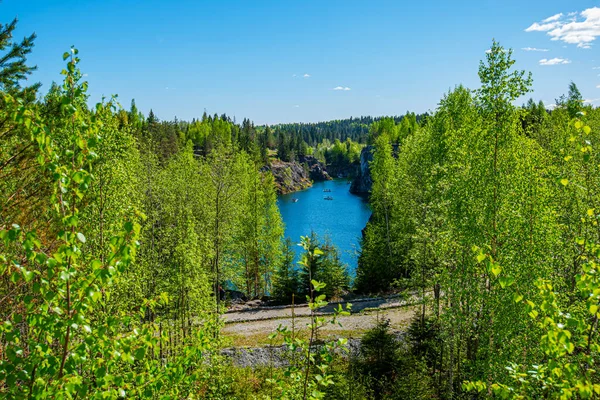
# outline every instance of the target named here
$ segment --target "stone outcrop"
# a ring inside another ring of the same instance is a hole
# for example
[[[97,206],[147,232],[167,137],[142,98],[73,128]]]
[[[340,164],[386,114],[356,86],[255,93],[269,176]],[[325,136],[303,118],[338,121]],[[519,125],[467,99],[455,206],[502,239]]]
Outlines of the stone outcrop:
[[[265,166],[262,170],[267,170],[271,171],[274,177],[278,194],[285,194],[305,189],[313,185],[308,172],[304,168],[304,167],[296,162],[286,162],[275,160],[269,166]]]
[[[350,188],[350,192],[355,194],[364,193],[370,193],[372,188],[372,177],[371,177],[369,164],[373,159],[373,146],[366,146],[361,150],[360,161],[360,169],[358,174],[353,181]]]
[[[328,174],[334,178],[343,178],[354,179],[359,175],[360,171],[360,165],[359,161],[354,163],[341,165],[329,164],[326,166]]]
[[[313,181],[323,181],[332,179],[327,172],[324,165],[312,156],[302,156],[298,162],[285,162],[278,160],[272,161],[270,165],[262,167],[261,171],[271,171],[274,177],[278,194],[285,194],[305,189],[311,186]]]
[[[310,180],[311,179],[314,181],[321,181],[332,180],[331,176],[327,172],[324,165],[313,156],[304,156],[299,159],[300,163],[306,165],[309,171]]]

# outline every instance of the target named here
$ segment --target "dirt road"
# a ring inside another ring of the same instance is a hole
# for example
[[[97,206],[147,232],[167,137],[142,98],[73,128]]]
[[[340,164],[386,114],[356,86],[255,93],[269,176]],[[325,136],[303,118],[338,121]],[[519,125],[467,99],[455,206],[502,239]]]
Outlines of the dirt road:
[[[405,329],[418,307],[416,297],[409,297],[408,299],[392,298],[379,298],[353,302],[351,315],[340,317],[338,321],[340,325],[334,324],[328,324],[322,328],[321,333],[324,337],[335,337],[358,338],[376,324],[378,318],[385,318],[390,320],[392,330],[401,331]],[[231,338],[234,346],[241,346],[260,347],[269,343],[268,336],[280,326],[292,327],[292,311],[291,307],[280,308],[262,309],[232,312],[224,315],[226,324],[222,331],[227,336]],[[301,333],[306,331],[306,327],[310,321],[310,309],[306,306],[294,308],[295,326]],[[337,304],[332,304],[319,311],[324,314],[331,314],[334,307],[337,308]]]

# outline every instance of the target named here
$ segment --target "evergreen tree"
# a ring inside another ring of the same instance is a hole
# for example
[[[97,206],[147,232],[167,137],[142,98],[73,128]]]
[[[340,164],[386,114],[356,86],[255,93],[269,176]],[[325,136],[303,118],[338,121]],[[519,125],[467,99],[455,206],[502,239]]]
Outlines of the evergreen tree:
[[[9,93],[14,96],[23,98],[29,101],[35,100],[36,94],[41,84],[37,83],[23,88],[21,84],[37,67],[27,65],[27,57],[32,51],[36,37],[35,32],[25,38],[20,42],[13,41],[13,33],[16,28],[18,20],[16,18],[8,24],[0,24],[0,92],[4,92]]]
[[[279,264],[276,270],[273,280],[273,287],[272,296],[274,300],[281,303],[290,304],[295,296],[297,302],[301,302],[305,299],[298,297],[300,290],[299,272],[297,267],[294,262],[295,257],[294,244],[290,238],[288,238],[281,244],[282,250],[282,256]]]

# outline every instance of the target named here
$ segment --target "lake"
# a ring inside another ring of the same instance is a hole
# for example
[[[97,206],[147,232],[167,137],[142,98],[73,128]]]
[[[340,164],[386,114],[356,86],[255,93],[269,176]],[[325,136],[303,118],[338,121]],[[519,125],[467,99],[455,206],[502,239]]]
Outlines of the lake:
[[[357,265],[358,253],[360,246],[361,231],[366,225],[371,213],[366,197],[350,194],[349,189],[350,185],[346,179],[336,179],[331,181],[315,182],[313,186],[303,191],[278,196],[278,204],[285,227],[285,236],[291,238],[294,243],[300,243],[300,236],[309,236],[312,230],[317,233],[321,240],[327,234],[339,250],[341,259],[348,267],[350,274],[354,276]],[[297,261],[302,250],[299,246],[295,246],[297,257]],[[334,200],[324,200],[325,196],[331,196]],[[323,192],[324,188],[332,192]],[[297,202],[292,201],[296,198]]]

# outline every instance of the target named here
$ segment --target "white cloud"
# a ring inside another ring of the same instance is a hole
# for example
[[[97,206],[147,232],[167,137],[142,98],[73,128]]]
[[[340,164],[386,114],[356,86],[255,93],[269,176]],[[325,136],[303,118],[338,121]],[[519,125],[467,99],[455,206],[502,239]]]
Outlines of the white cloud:
[[[557,13],[559,14],[556,14],[543,20],[542,22],[546,23],[559,20],[563,15],[562,13]]]
[[[526,48],[522,48],[522,50],[526,51],[543,52],[548,52],[549,50],[547,49],[531,47],[524,47]]]
[[[591,7],[579,13],[569,14],[566,18],[560,13],[545,19],[539,23],[535,22],[524,31],[531,32],[535,31],[544,32],[554,41],[561,41],[568,44],[574,44],[583,49],[589,49],[596,38],[600,36],[600,7]]]
[[[591,69],[596,70],[600,70],[600,67],[594,67]]]
[[[349,91],[352,89],[349,87],[338,86],[334,88],[333,89],[333,90],[338,91]]]
[[[298,74],[293,74],[292,77],[296,77],[297,75]]]
[[[596,88],[600,89],[600,85],[597,85]]]
[[[303,75],[303,78],[309,78],[312,76],[310,74],[306,73]]]
[[[588,104],[592,104],[598,102],[600,102],[600,98],[595,98],[593,99],[587,99],[583,101],[584,103]]]
[[[298,108],[301,106],[297,105],[294,105],[293,108]]]
[[[567,59],[557,58],[553,58],[551,59],[541,59],[539,62],[540,65],[545,66],[556,65],[567,64],[571,63],[571,61]]]
[[[541,32],[548,31],[549,31],[559,26],[559,22],[544,23],[540,24],[536,22],[537,23],[534,23],[524,31],[528,32],[539,31]]]
[[[82,77],[88,77],[88,73],[84,73],[83,75],[82,73]]]

